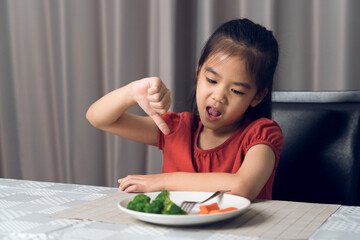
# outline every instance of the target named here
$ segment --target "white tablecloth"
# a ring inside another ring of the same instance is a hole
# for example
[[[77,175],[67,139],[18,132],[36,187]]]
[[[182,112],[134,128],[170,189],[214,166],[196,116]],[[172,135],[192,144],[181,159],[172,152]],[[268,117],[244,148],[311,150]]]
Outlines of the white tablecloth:
[[[136,226],[113,224],[79,220],[60,219],[47,217],[50,214],[96,199],[119,190],[114,188],[69,184],[55,183],[21,180],[7,179],[0,178],[0,239],[98,239],[102,240],[109,239],[141,239],[148,240],[157,239],[206,240],[241,240],[260,239],[255,237],[238,236],[229,234],[222,234],[204,231],[182,230],[174,228],[161,229],[152,227]],[[344,239],[360,239],[360,207],[355,207],[343,206],[328,219],[313,235],[311,239],[315,240]]]

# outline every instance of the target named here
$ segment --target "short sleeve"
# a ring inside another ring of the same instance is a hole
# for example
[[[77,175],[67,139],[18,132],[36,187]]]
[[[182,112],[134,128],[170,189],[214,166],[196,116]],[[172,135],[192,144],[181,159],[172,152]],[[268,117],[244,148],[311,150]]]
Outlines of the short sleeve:
[[[278,124],[274,121],[269,119],[264,118],[260,118],[251,123],[248,127],[248,131],[245,137],[244,142],[244,150],[245,154],[253,146],[259,144],[265,144],[272,148],[275,154],[276,162],[278,162],[283,143],[283,135],[281,129]]]
[[[171,134],[176,131],[180,122],[181,115],[178,114],[173,112],[168,112],[166,113],[161,115],[161,116],[168,126],[170,130],[170,134]],[[165,135],[159,130],[158,148],[162,150],[164,145],[164,139]]]

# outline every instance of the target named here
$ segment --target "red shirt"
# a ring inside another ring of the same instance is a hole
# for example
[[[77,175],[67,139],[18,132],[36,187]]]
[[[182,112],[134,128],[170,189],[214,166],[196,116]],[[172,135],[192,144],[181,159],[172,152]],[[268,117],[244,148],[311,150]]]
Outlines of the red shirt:
[[[207,150],[199,149],[196,144],[202,127],[201,121],[190,113],[186,112],[182,113],[175,113],[169,112],[161,116],[168,125],[171,131],[169,135],[165,135],[159,130],[159,143],[158,147],[163,151],[163,173],[174,172],[218,172],[235,173],[239,170],[247,152],[251,147],[257,144],[265,144],[271,147],[275,154],[275,165],[272,174],[257,198],[264,199],[272,199],[272,187],[275,175],[275,171],[278,164],[283,141],[283,136],[280,128],[276,122],[270,119],[262,118],[256,120],[252,122],[248,119],[223,143],[215,148]],[[198,121],[197,128],[193,130],[192,118]]]

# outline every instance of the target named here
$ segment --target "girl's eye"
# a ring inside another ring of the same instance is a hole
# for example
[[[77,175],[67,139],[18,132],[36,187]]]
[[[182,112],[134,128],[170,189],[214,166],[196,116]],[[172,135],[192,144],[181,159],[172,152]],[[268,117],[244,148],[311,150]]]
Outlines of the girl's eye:
[[[231,89],[232,92],[238,95],[243,95],[244,93],[234,89]]]
[[[216,81],[209,78],[206,78],[207,81],[212,84],[216,84],[217,82]]]

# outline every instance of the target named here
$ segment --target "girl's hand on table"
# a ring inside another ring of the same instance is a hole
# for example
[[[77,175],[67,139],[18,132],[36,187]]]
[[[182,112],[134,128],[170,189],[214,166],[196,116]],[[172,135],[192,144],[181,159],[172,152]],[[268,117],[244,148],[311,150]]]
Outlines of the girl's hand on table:
[[[162,174],[153,174],[149,175],[128,175],[127,177],[120,179],[118,179],[119,186],[119,190],[127,192],[127,193],[136,191],[141,192],[153,192],[160,191],[164,190],[164,182],[165,184],[164,175]]]

